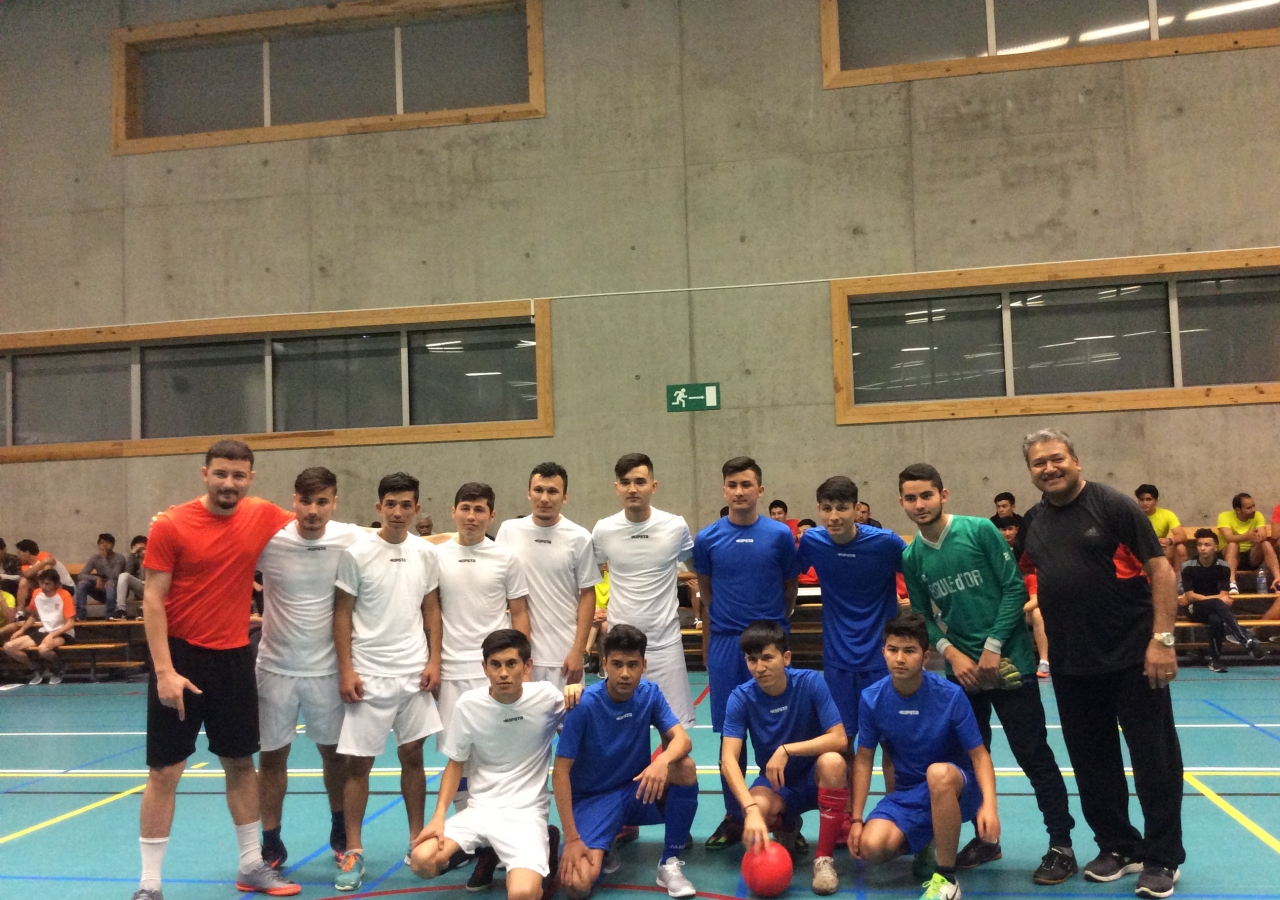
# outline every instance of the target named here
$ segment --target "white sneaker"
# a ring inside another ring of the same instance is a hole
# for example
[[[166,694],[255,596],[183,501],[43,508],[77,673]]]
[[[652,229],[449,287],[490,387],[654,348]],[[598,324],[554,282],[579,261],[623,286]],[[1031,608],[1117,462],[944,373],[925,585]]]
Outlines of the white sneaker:
[[[669,896],[673,898],[689,898],[696,896],[696,890],[689,880],[684,876],[683,871],[684,862],[674,855],[658,866],[656,884],[666,889]]]
[[[37,669],[32,676],[28,683],[30,685],[39,685],[43,683],[46,673]]]
[[[1048,678],[1050,675],[1050,665],[1048,660],[1041,660],[1038,664],[1036,671],[1037,678]]]
[[[921,895],[920,900],[960,900],[962,893],[958,882],[951,882],[941,875],[935,873],[929,881],[924,883],[925,892]]]
[[[813,893],[820,895],[830,895],[836,893],[839,888],[839,882],[832,857],[824,856],[815,858],[813,865],[813,876],[811,886]]]
[[[1238,587],[1235,582],[1229,582],[1228,593],[1231,595],[1238,595],[1240,592]]]
[[[51,686],[60,685],[63,681],[63,674],[59,672],[57,673],[52,673],[49,678],[48,683]]]

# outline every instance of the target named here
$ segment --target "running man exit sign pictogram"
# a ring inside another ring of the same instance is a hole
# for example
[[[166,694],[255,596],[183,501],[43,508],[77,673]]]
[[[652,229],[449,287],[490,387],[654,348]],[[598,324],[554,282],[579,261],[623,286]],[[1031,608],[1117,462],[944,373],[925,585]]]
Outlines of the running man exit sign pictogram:
[[[681,412],[715,410],[720,409],[720,383],[668,384],[666,390],[667,412]]]

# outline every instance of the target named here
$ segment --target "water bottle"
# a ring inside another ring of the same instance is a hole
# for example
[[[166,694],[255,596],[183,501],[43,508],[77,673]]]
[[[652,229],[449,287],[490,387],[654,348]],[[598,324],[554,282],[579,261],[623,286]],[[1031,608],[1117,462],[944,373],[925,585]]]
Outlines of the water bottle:
[[[1256,593],[1260,594],[1264,594],[1268,593],[1268,574],[1265,566],[1259,566],[1256,575]]]

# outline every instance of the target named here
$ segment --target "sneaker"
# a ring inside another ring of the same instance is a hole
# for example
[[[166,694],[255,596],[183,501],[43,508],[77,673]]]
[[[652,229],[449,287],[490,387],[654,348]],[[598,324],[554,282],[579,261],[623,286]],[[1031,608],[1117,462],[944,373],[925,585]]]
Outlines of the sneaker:
[[[942,875],[935,872],[929,881],[924,882],[923,886],[925,890],[919,900],[958,900],[962,895],[959,883],[950,881]]]
[[[824,896],[836,893],[839,887],[839,881],[832,857],[823,856],[815,858],[813,868],[813,876],[811,886],[813,893]]]
[[[990,843],[975,836],[957,855],[955,864],[957,869],[972,869],[984,864],[998,860],[1002,858],[1002,851],[999,843]]]
[[[489,847],[481,847],[476,850],[475,857],[475,866],[471,875],[466,883],[466,889],[471,892],[478,892],[487,890],[491,887],[498,862],[498,857],[495,851]]]
[[[1077,873],[1078,869],[1077,863],[1073,854],[1065,850],[1054,847],[1050,847],[1047,853],[1043,856],[1040,864],[1033,874],[1033,883],[1040,885],[1054,885],[1063,883]]]
[[[238,873],[236,883],[237,890],[244,892],[258,892],[273,896],[291,896],[299,894],[302,890],[301,886],[284,878],[277,872],[261,862],[251,869]]]
[[[926,880],[930,878],[936,867],[935,843],[931,841],[913,857],[911,873],[913,878],[919,880]]]
[[[457,850],[450,858],[444,870],[446,872],[452,871],[464,867],[474,858],[473,854],[468,854],[461,850]]]
[[[1137,897],[1152,898],[1166,898],[1174,894],[1174,887],[1180,876],[1180,870],[1176,868],[1171,869],[1156,865],[1146,865],[1139,876],[1135,893]]]
[[[1220,659],[1211,659],[1208,664],[1208,669],[1212,672],[1220,674],[1227,673],[1228,669],[1223,665]]]
[[[743,824],[734,821],[726,816],[705,843],[705,849],[715,851],[724,849],[734,844],[740,843],[742,839]]]
[[[263,862],[271,868],[279,871],[287,859],[287,850],[281,839],[277,838],[273,841],[264,841],[261,850]]]
[[[362,886],[364,873],[363,854],[362,850],[356,849],[345,852],[339,866],[339,871],[333,884],[336,890],[347,892],[356,891]]]
[[[1132,857],[1113,851],[1103,851],[1084,867],[1083,876],[1085,880],[1095,882],[1109,882],[1117,880],[1126,875],[1142,871],[1143,867],[1142,863],[1134,861]]]
[[[793,861],[798,857],[797,845],[797,838],[800,833],[799,827],[800,825],[799,821],[791,822],[789,828],[780,827],[774,830],[773,835],[774,840],[782,847],[787,850]]]
[[[1244,645],[1246,649],[1254,659],[1260,660],[1265,657],[1266,652],[1259,641],[1254,637],[1250,637],[1248,641]]]
[[[1229,583],[1228,592],[1231,595],[1238,595],[1240,592],[1237,585],[1234,581]]]
[[[624,844],[636,841],[640,835],[639,827],[634,825],[624,825],[615,838],[615,844]]]
[[[1227,643],[1239,646],[1241,641],[1234,635],[1229,634],[1224,637],[1224,642]]]
[[[1041,660],[1037,666],[1036,673],[1037,678],[1046,679],[1050,677],[1050,665],[1048,660]]]
[[[543,878],[541,900],[550,900],[560,887],[559,872],[559,855],[561,836],[557,826],[548,824],[548,860],[549,874]]]
[[[803,856],[808,852],[809,848],[807,840],[800,829],[803,820],[797,822],[797,829],[795,834],[794,847],[794,851],[797,856]],[[847,840],[847,832],[846,834],[846,842]]]
[[[30,685],[38,685],[42,684],[46,676],[46,672],[39,670],[35,670],[31,678],[28,683]]]
[[[163,894],[160,889],[140,888],[133,894],[131,900],[164,900]]]
[[[688,898],[696,896],[696,889],[683,873],[684,862],[677,857],[672,856],[658,866],[656,882],[658,886],[666,889],[669,896],[673,898]]]
[[[622,867],[622,861],[618,853],[612,850],[607,850],[603,856],[601,868],[602,874],[611,875],[617,872]]]
[[[60,685],[63,681],[63,673],[60,671],[51,673],[48,682],[50,686]]]

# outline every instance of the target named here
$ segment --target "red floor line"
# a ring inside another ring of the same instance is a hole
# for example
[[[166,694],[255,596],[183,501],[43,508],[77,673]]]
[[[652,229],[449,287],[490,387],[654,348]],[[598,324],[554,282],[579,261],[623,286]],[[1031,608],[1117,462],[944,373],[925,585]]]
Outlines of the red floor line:
[[[703,690],[697,698],[694,703],[695,707],[699,705],[709,694],[709,685],[703,688]]]

